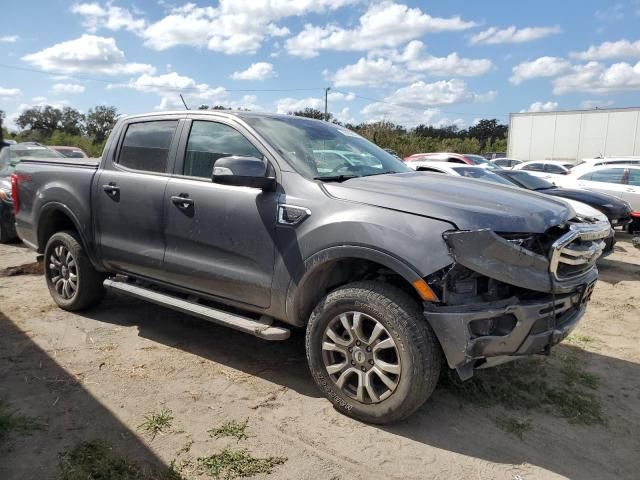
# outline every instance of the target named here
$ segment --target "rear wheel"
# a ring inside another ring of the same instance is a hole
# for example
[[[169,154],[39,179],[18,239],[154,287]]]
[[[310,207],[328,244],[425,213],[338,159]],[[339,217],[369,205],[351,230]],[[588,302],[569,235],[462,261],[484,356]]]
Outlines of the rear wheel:
[[[104,275],[96,271],[92,265],[75,233],[70,231],[64,231],[54,234],[49,240],[45,248],[44,257],[45,274],[46,282],[53,300],[63,309],[71,311],[76,311],[88,308],[99,303],[105,293],[103,285]]]
[[[375,282],[357,282],[337,289],[326,296],[315,309],[311,316],[307,329],[306,344],[308,361],[314,380],[337,409],[349,416],[371,423],[387,423],[406,418],[421,406],[432,393],[438,381],[441,364],[440,348],[417,303],[401,290],[386,284]]]

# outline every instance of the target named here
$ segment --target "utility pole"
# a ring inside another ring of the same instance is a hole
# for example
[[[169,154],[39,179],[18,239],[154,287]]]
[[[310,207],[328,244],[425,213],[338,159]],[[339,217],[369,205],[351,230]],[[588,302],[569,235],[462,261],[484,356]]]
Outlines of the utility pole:
[[[325,103],[324,120],[328,122],[328,93],[330,89],[330,87],[326,87],[325,90]]]

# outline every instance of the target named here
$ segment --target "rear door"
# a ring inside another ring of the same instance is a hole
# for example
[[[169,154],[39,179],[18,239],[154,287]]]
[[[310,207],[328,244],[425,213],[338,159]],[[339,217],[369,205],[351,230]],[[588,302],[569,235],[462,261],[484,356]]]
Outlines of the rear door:
[[[634,211],[640,211],[640,168],[628,168],[627,183],[624,194],[623,198],[630,203]]]
[[[96,192],[94,196],[96,204],[95,212],[97,236],[103,262],[111,269],[159,280],[163,280],[162,263],[165,248],[164,225],[164,194],[175,157],[180,122],[178,118],[160,118],[141,121],[133,120],[122,128],[117,148],[108,154],[95,185]]]
[[[612,195],[618,198],[624,198],[625,191],[626,187],[625,182],[625,168],[613,168],[596,170],[585,174],[579,177],[577,181],[578,186],[582,188]]]
[[[233,155],[264,158],[266,153],[243,127],[228,119],[215,120],[204,116],[187,122],[184,127],[173,178],[169,181],[164,199],[167,220],[165,233],[167,245],[164,261],[164,269],[170,282],[203,293],[261,307],[269,307],[274,260],[275,245],[273,240],[277,213],[277,193],[255,188],[224,185],[211,182],[213,167],[218,158]]]

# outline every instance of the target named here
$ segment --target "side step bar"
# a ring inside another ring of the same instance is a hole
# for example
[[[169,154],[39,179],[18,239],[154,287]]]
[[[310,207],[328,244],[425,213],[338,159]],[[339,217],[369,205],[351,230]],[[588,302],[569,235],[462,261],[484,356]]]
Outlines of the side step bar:
[[[104,287],[133,297],[141,299],[184,313],[191,315],[228,327],[247,333],[266,340],[286,340],[290,335],[290,330],[282,327],[272,326],[273,321],[270,317],[264,316],[257,320],[210,307],[152,290],[127,283],[110,279],[105,279]]]

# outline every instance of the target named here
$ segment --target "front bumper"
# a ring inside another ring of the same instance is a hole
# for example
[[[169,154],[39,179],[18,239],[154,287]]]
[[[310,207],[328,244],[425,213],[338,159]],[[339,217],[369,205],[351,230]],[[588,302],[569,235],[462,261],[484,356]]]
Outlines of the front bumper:
[[[451,368],[457,369],[462,379],[470,378],[474,368],[501,362],[511,357],[548,353],[549,349],[563,340],[574,328],[584,313],[593,288],[593,283],[572,294],[554,297],[550,295],[540,300],[521,301],[515,298],[480,304],[461,306],[440,306],[430,303],[424,303],[424,315],[436,334]],[[499,334],[475,335],[471,327],[472,322],[504,319],[511,315],[516,323],[510,331]]]

